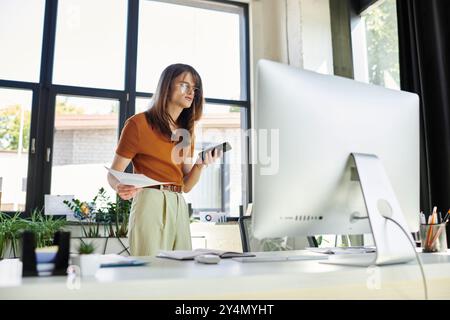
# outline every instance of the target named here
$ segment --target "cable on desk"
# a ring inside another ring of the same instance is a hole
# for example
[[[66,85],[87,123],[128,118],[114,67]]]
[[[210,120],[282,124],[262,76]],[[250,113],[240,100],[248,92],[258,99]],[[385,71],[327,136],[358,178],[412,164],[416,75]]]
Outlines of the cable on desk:
[[[396,224],[403,232],[412,246],[418,263],[421,271],[424,289],[425,296],[425,300],[428,300],[428,292],[425,274],[424,272],[422,263],[420,258],[416,250],[416,246],[414,242],[413,242],[408,234],[408,232],[404,230],[404,229],[398,222],[393,219],[389,217],[383,216],[386,219]]]
[[[422,277],[423,284],[425,297],[425,300],[428,300],[428,292],[425,274],[424,272],[422,263],[420,258],[416,250],[416,246],[415,244],[410,238],[407,231],[405,231],[403,227],[396,221],[390,217],[382,216],[386,219],[393,222],[395,224],[400,228],[407,238],[412,247],[416,257],[416,259],[419,265]],[[353,217],[353,219],[358,220],[368,219],[367,215],[366,217]]]

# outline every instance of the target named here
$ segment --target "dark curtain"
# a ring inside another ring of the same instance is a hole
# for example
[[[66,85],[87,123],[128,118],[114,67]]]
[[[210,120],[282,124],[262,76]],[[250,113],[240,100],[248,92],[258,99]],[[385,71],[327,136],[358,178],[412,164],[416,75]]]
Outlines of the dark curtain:
[[[362,11],[363,11],[373,4],[379,0],[350,0],[350,2],[354,10],[358,15],[362,13]]]
[[[420,198],[421,208],[427,216],[435,205],[444,215],[450,207],[450,23],[450,0],[397,0],[401,89],[416,93],[420,96],[421,106],[421,194]],[[447,240],[450,246],[450,229],[447,227]]]

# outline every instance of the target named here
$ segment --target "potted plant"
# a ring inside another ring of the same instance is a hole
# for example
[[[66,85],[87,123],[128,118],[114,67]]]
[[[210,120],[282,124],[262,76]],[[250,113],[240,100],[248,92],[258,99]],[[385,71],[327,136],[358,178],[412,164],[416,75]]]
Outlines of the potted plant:
[[[78,252],[80,255],[85,254],[90,254],[94,253],[95,249],[95,247],[94,243],[90,242],[87,242],[81,241],[78,248]]]
[[[128,253],[128,247],[129,247],[127,235],[128,231],[128,224],[131,206],[131,200],[123,200],[117,195],[115,201],[111,201],[104,188],[100,188],[96,198],[96,220],[106,225],[108,238],[106,241],[104,248],[105,253],[114,253],[119,254]]]
[[[36,244],[37,248],[49,246],[53,244],[54,235],[56,231],[62,230],[66,223],[66,219],[55,218],[50,215],[43,215],[42,210],[34,209],[29,220],[25,220],[25,230],[31,231],[35,233],[36,239]]]
[[[74,212],[74,217],[78,219],[82,230],[82,239],[73,239],[73,248],[76,248],[76,243],[82,240],[90,241],[96,244],[96,248],[103,253],[114,253],[121,254],[128,253],[129,246],[127,237],[129,216],[131,205],[131,200],[124,200],[119,197],[116,198],[116,201],[111,201],[104,188],[100,188],[95,197],[89,202],[84,202],[78,199],[63,202]],[[100,226],[105,226],[105,235],[108,237],[101,237],[100,232]]]
[[[18,257],[20,251],[19,248],[19,243],[20,233],[26,226],[26,221],[20,217],[20,211],[11,216],[0,212],[0,258]]]
[[[6,229],[3,222],[3,213],[0,212],[0,260],[4,258],[6,249],[6,243],[7,239],[6,238]]]
[[[131,206],[131,200],[124,200],[117,196],[115,202],[107,201],[107,211],[109,215],[109,237],[106,251],[109,253],[124,254],[128,254],[129,242],[127,237],[128,231],[128,225]]]
[[[26,230],[34,232],[36,237],[36,245],[38,248],[52,245],[55,232],[60,230],[65,226],[66,222],[64,219],[56,219],[52,216],[46,216],[42,214],[42,210],[35,209],[31,214],[31,217],[26,219],[20,218],[20,211],[11,216],[0,212],[0,258],[12,257],[16,258],[20,256],[20,239],[22,231]]]
[[[78,220],[82,230],[83,237],[90,238],[96,238],[100,236],[100,229],[99,224],[96,220],[95,207],[95,203],[96,197],[94,197],[93,201],[89,202],[81,201],[75,198],[70,201],[65,200],[63,201],[74,213],[74,217]]]
[[[72,263],[79,266],[83,276],[88,276],[95,275],[96,271],[100,268],[100,255],[95,253],[94,253],[96,248],[94,243],[90,242],[80,241],[78,248],[78,255],[72,257]]]
[[[109,234],[110,237],[115,237],[120,238],[127,237],[129,216],[131,207],[131,200],[124,200],[117,196],[116,201],[107,203],[107,210],[110,217],[109,219],[110,223]]]
[[[84,241],[93,243],[98,250],[105,250],[107,238],[102,235],[100,227],[105,223],[105,219],[109,216],[105,212],[104,204],[106,197],[105,191],[102,187],[91,201],[82,201],[75,198],[70,201],[65,200],[64,203],[74,212],[74,216],[78,221],[78,223],[81,228],[81,238],[72,238],[72,248],[76,248],[76,246],[81,244]]]

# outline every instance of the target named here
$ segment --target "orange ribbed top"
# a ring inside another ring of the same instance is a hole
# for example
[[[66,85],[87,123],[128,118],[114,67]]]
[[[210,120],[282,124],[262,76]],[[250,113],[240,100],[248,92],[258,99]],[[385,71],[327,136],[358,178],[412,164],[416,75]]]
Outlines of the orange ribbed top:
[[[172,158],[172,151],[179,142],[175,141],[171,141],[167,138],[161,135],[157,129],[151,127],[146,118],[145,113],[139,113],[129,118],[126,122],[121,134],[116,151],[118,155],[132,160],[134,172],[143,174],[153,179],[163,182],[171,182],[182,187],[184,174],[182,170],[183,164],[174,162]],[[194,151],[194,137],[191,137],[190,151],[188,148],[180,153],[187,152],[192,155]],[[181,150],[181,143],[177,148]]]

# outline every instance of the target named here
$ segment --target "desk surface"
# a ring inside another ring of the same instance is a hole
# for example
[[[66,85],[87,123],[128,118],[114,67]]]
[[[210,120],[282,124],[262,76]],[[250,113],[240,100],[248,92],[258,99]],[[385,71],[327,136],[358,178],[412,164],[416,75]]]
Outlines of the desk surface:
[[[0,299],[166,299],[170,300],[179,299],[424,299],[424,293],[420,270],[416,262],[406,264],[380,267],[348,267],[322,264],[318,261],[299,261],[242,263],[229,259],[224,259],[217,265],[200,264],[193,261],[180,261],[150,257],[140,257],[151,262],[147,265],[139,267],[101,268],[95,276],[79,278],[79,287],[68,284],[67,277],[53,277],[17,278],[10,272],[0,272]],[[429,299],[450,299],[450,252],[445,254],[421,254],[428,285]]]

